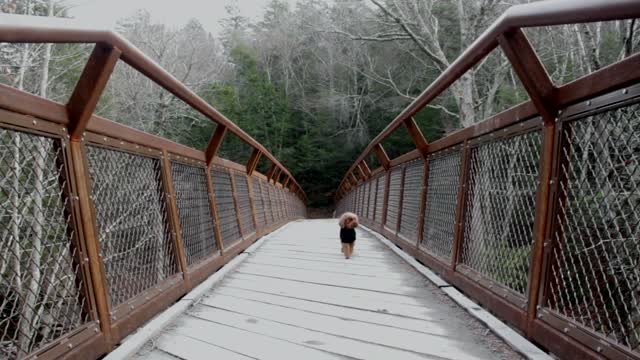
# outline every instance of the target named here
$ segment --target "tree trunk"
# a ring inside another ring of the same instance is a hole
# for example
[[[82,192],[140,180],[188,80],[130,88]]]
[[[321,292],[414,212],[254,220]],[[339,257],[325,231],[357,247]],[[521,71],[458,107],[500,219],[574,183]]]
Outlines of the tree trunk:
[[[41,287],[42,268],[43,244],[43,232],[44,214],[43,210],[44,184],[44,163],[46,156],[45,139],[38,138],[35,145],[33,162],[34,186],[33,193],[31,194],[33,209],[33,216],[31,220],[31,249],[29,259],[29,272],[30,278],[26,293],[23,295],[24,301],[19,337],[19,351],[23,355],[28,352],[35,336],[43,309],[38,306]],[[40,88],[40,96],[47,97],[47,86],[49,78],[49,67],[52,44],[46,44],[41,71]],[[48,16],[53,16],[53,0],[49,0]]]

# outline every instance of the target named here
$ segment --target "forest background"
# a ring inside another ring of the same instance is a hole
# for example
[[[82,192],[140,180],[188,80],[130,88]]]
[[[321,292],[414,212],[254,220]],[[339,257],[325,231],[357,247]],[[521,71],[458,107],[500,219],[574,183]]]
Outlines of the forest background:
[[[368,143],[405,107],[414,99],[468,46],[511,5],[528,2],[523,0],[298,0],[295,5],[279,0],[269,2],[261,18],[254,21],[242,16],[236,4],[230,0],[220,34],[213,36],[195,19],[179,27],[154,22],[149,12],[142,10],[118,22],[117,31],[269,149],[293,174],[308,194],[311,207],[322,207],[330,204],[333,192],[347,169]],[[214,124],[125,64],[119,63],[98,106],[97,115],[203,150],[214,130]],[[429,142],[434,141],[459,128],[469,125],[529,99],[499,48],[469,72],[414,118]],[[630,55],[640,49],[640,24],[635,20],[529,29],[525,30],[555,83],[562,84]],[[0,82],[60,102],[66,102],[92,49],[92,44],[0,44]],[[0,12],[38,16],[69,17],[71,2],[64,0],[0,0]],[[220,156],[245,163],[251,150],[232,135],[227,135]],[[392,159],[414,148],[403,128],[382,143]],[[369,167],[377,167],[375,158],[369,157]],[[264,172],[269,164],[261,162],[258,169]]]

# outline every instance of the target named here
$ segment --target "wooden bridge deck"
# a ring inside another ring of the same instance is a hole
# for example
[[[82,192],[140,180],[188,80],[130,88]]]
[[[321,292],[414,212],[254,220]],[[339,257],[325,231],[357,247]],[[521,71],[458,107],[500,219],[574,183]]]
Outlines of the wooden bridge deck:
[[[306,220],[293,223],[270,239],[186,313],[138,352],[136,358],[145,359],[379,359],[516,359],[520,357],[473,318],[447,298],[445,294],[367,232],[359,230],[353,259],[345,260],[340,251],[336,220]]]

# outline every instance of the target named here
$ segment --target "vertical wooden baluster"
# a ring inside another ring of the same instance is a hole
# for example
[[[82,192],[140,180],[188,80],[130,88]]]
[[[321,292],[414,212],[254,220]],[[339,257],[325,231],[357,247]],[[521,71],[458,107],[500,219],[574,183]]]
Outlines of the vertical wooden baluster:
[[[424,159],[423,177],[421,182],[420,209],[419,211],[418,226],[416,238],[416,248],[419,249],[421,243],[422,243],[424,235],[424,228],[426,209],[426,200],[428,188],[429,165],[429,161],[428,157]]]
[[[557,103],[556,89],[553,83],[532,46],[521,29],[517,29],[503,34],[498,37],[499,44],[543,120],[543,138],[539,178],[539,184],[536,201],[536,210],[534,224],[534,242],[531,256],[528,286],[528,300],[526,328],[527,335],[531,336],[533,323],[536,318],[540,289],[545,285],[541,283],[545,258],[544,245],[550,236],[547,231],[551,231],[547,225],[552,204],[550,197],[552,193],[552,183],[554,157],[556,142],[556,119],[559,109]]]
[[[245,232],[242,225],[241,219],[241,215],[236,188],[234,172],[230,169],[226,169],[230,177],[231,182],[232,194],[235,208],[236,212],[236,218],[238,225],[241,238],[243,240],[245,236]]]
[[[406,174],[406,165],[404,165],[401,171],[401,177],[400,188],[399,199],[397,220],[395,230],[396,235],[399,233],[401,225],[404,199],[403,200],[404,192],[404,185]]]
[[[384,192],[383,205],[381,217],[381,232],[384,233],[384,230],[386,222],[387,216],[388,206],[389,194],[391,175],[391,169],[389,169],[384,172],[385,180],[385,188]]]
[[[110,300],[109,302],[108,288],[99,240],[97,227],[95,210],[92,204],[90,179],[84,145],[80,141],[72,140],[69,144],[77,195],[76,201],[79,207],[80,217],[91,273],[91,283],[96,302],[97,312],[100,323],[101,330],[105,337],[109,350],[114,347],[111,331]]]
[[[260,235],[259,234],[259,226],[257,221],[257,217],[255,208],[254,197],[253,187],[252,176],[248,175],[244,175],[247,182],[248,194],[250,202],[250,204],[252,219],[254,226],[256,236]]]
[[[452,271],[455,271],[457,265],[461,250],[464,233],[464,224],[465,208],[466,194],[468,190],[468,180],[470,165],[470,156],[471,150],[468,141],[465,141],[463,147],[461,157],[462,157],[459,187],[457,200],[456,217],[452,252],[451,267]]]
[[[216,199],[214,185],[211,173],[211,168],[206,166],[206,173],[207,183],[209,195],[209,202],[211,209],[215,226],[215,240],[221,256],[223,256],[225,251],[221,232],[220,228],[220,224],[218,215]]]
[[[182,272],[185,285],[185,292],[191,289],[191,283],[188,274],[188,270],[186,257],[179,216],[173,183],[171,168],[171,163],[169,159],[169,155],[167,151],[163,149],[162,154],[162,172],[163,186],[166,196],[166,201],[170,226],[174,241],[174,247],[181,273]]]

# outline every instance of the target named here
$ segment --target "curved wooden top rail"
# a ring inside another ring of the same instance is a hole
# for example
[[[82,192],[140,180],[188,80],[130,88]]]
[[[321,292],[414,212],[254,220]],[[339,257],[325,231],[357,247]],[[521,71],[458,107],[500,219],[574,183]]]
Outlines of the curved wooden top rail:
[[[640,17],[640,1],[636,0],[555,0],[512,6],[477,39],[428,87],[374,138],[346,173],[339,187],[343,185],[344,181],[370,153],[385,139],[412,117],[448,88],[457,80],[498,46],[500,37],[521,28],[558,25],[626,19]]]
[[[29,16],[9,14],[0,14],[0,42],[17,43],[90,43],[103,44],[116,48],[121,52],[120,58],[129,65],[180,99],[212,121],[223,126],[247,144],[257,150],[285,174],[289,177],[305,197],[302,188],[288,170],[261,144],[191,90],[144,53],[122,36],[110,30],[97,30],[82,25],[71,19]]]

